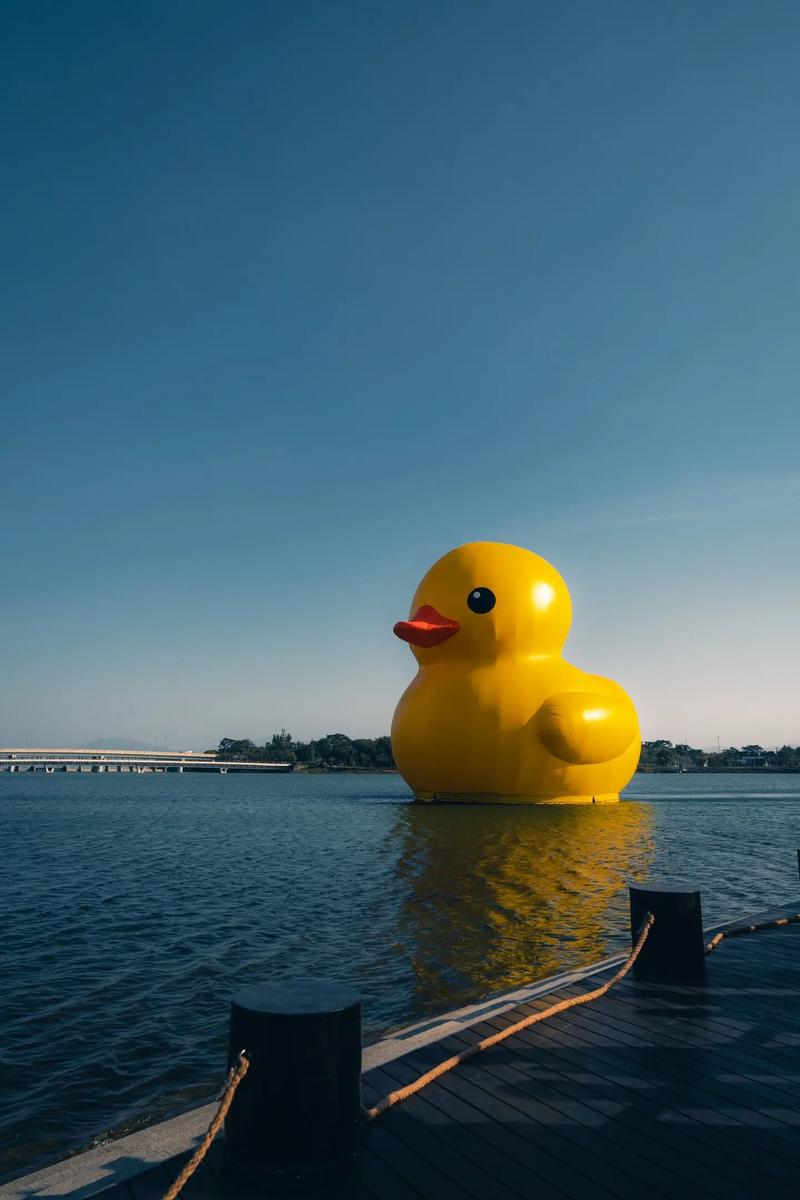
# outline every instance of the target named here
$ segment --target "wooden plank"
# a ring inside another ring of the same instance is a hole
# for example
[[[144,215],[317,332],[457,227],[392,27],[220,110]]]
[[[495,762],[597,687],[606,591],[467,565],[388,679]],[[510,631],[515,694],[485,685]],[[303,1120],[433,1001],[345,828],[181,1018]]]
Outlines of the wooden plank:
[[[541,1113],[533,1115],[510,1103],[505,1095],[487,1091],[472,1080],[466,1065],[432,1083],[426,1091],[438,1105],[446,1109],[448,1103],[447,1092],[469,1104],[482,1115],[484,1124],[475,1128],[482,1133],[486,1123],[497,1123],[514,1132],[520,1139],[536,1148],[535,1169],[542,1178],[571,1195],[581,1196],[591,1187],[593,1197],[626,1197],[631,1194],[628,1180],[612,1168],[606,1160],[573,1143],[563,1132],[554,1112],[543,1122]],[[420,1072],[417,1065],[392,1063],[393,1073],[400,1082],[405,1074],[409,1082]],[[637,1185],[636,1196],[641,1195]]]
[[[598,1024],[636,1030],[636,1038],[644,1045],[663,1044],[704,1051],[709,1027],[716,1028],[716,1022],[699,1017],[683,1017],[666,1021],[658,1020],[658,1042],[654,1041],[641,1020],[637,1019],[636,1006],[625,996],[605,998],[595,1011],[595,1019]],[[764,1072],[787,1066],[788,1054],[777,1061],[774,1051],[768,1051],[752,1041],[753,1026],[740,1023],[735,1038],[728,1036],[725,1041],[714,1045],[713,1054],[720,1067],[724,1069],[727,1063],[731,1077],[741,1075],[743,1083],[764,1084],[760,1077]],[[782,1081],[776,1074],[770,1087],[775,1091],[774,1103],[781,1104],[781,1092],[785,1093],[784,1104],[787,1098],[797,1101],[800,1078],[800,1056],[795,1062],[798,1073],[796,1079],[789,1075]],[[750,1049],[743,1050],[740,1043],[744,1036]],[[798,1123],[795,1118],[788,1123]]]
[[[600,1098],[590,1084],[576,1084],[552,1068],[548,1062],[540,1063],[535,1071],[523,1071],[498,1061],[491,1051],[469,1064],[474,1077],[489,1090],[496,1086],[494,1080],[501,1080],[529,1095],[538,1097],[589,1129],[598,1143],[598,1151],[615,1164],[626,1154],[643,1176],[652,1177],[652,1165],[656,1164],[663,1173],[651,1180],[650,1187],[655,1194],[664,1194],[671,1200],[679,1187],[682,1196],[688,1196],[701,1189],[699,1194],[717,1196],[724,1200],[737,1195],[743,1200],[750,1200],[753,1190],[741,1186],[736,1163],[730,1165],[729,1170],[709,1169],[705,1164],[706,1149],[704,1136],[699,1133],[694,1146],[690,1140],[680,1157],[675,1155],[674,1135],[654,1121],[655,1110],[648,1116],[632,1105],[627,1094],[598,1078],[603,1094]],[[573,1108],[567,1108],[561,1101],[578,1102]],[[598,1135],[598,1121],[602,1124]]]
[[[464,1200],[466,1193],[442,1170],[419,1154],[416,1150],[397,1138],[388,1120],[383,1119],[371,1123],[366,1135],[365,1147],[369,1153],[376,1154],[414,1191],[420,1196],[432,1200]]]
[[[424,1110],[425,1119],[436,1125],[437,1134],[452,1145],[457,1145],[466,1158],[479,1162],[526,1198],[532,1194],[532,1188],[539,1200],[564,1200],[565,1193],[542,1179],[539,1170],[541,1158],[527,1143],[505,1125],[487,1121],[483,1112],[454,1095],[441,1091],[433,1085],[378,1119],[393,1122],[399,1113],[406,1111],[418,1117]],[[408,1079],[408,1072],[399,1071],[396,1078],[387,1075],[385,1091],[389,1091]]]
[[[726,978],[721,987],[718,979],[711,986],[716,988],[717,1004],[713,1007],[689,1006],[669,996],[652,994],[645,997],[625,988],[617,989],[598,1003],[604,1006],[619,1003],[625,1005],[632,1018],[638,1013],[645,1017],[658,1015],[659,1024],[674,1023],[676,1029],[686,1022],[701,1022],[704,1030],[712,1026],[729,1037],[743,1035],[752,1038],[754,1023],[766,1021],[779,1023],[788,1030],[800,1031],[795,1005],[800,996],[800,989],[775,993],[767,997],[744,997],[736,987],[736,979]]]
[[[713,1047],[723,1053],[735,1043],[730,1031],[716,1026],[713,1020],[697,1018],[701,1023],[696,1027],[697,1037],[681,1037],[682,1033],[690,1035],[693,1029],[676,1018],[663,1018],[651,1010],[644,1019],[634,1005],[621,1009],[616,1006],[625,1003],[622,996],[616,998],[606,997],[591,1007],[574,1009],[567,1013],[548,1018],[548,1024],[553,1023],[560,1028],[588,1029],[590,1025],[596,1026],[598,1039],[606,1032],[605,1025],[616,1019],[619,1026],[619,1035],[626,1038],[632,1044],[651,1047],[685,1043],[700,1044]]]
[[[638,1061],[631,1062],[619,1052],[611,1053],[586,1041],[567,1045],[548,1021],[537,1027],[538,1035],[532,1044],[537,1057],[543,1053],[543,1048],[549,1044],[563,1070],[571,1061],[579,1076],[591,1070],[597,1075],[601,1086],[622,1069],[627,1070],[639,1080],[636,1103],[641,1106],[648,1095],[657,1106],[659,1115],[685,1126],[688,1133],[690,1123],[696,1123],[702,1130],[702,1140],[707,1149],[710,1128],[714,1130],[714,1140],[725,1146],[724,1153],[736,1159],[746,1168],[751,1160],[751,1152],[745,1146],[745,1141],[754,1144],[755,1130],[731,1115],[720,1112],[717,1101],[710,1106],[699,1089],[667,1090],[655,1071],[642,1072]],[[769,1173],[796,1180],[796,1168],[786,1166],[786,1147],[762,1131],[759,1140]],[[532,1031],[517,1035],[523,1039],[532,1035]],[[630,1081],[623,1080],[623,1086],[631,1087]],[[727,1125],[727,1136],[722,1135]]]
[[[679,1051],[685,1051],[688,1063],[702,1062],[702,1069],[696,1078],[713,1079],[717,1085],[739,1089],[739,1095],[747,1097],[747,1104],[755,1108],[775,1114],[782,1110],[781,1120],[788,1125],[800,1125],[800,1111],[797,1106],[800,1075],[772,1059],[752,1057],[744,1053],[737,1053],[735,1047],[706,1046],[676,1041],[669,1044]]]
[[[652,985],[636,985],[637,1001],[643,1005],[646,996],[660,1009],[674,1012],[689,1011],[706,1012],[724,1022],[746,1016],[752,1012],[764,1012],[775,1011],[790,1022],[795,1021],[794,1012],[781,1007],[788,999],[800,996],[800,975],[795,971],[762,968],[759,964],[718,963],[709,969],[707,987],[694,993],[694,1005],[691,1004],[692,992],[666,988],[660,989]],[[608,995],[625,995],[629,998],[634,986],[624,984]]]
[[[768,982],[758,977],[763,969],[760,964],[739,964],[735,962],[717,963],[713,975],[709,972],[710,986],[715,989],[720,1007],[725,1001],[738,997],[741,1004],[743,1013],[752,1009],[759,1011],[780,1011],[780,1005],[790,998],[796,998],[800,990],[800,982],[795,972],[787,969],[770,970]]]
[[[419,1193],[395,1173],[385,1161],[366,1144],[362,1149],[358,1169],[358,1183],[374,1200],[419,1200]]]
[[[618,1195],[640,1195],[642,1180],[648,1181],[648,1190],[654,1195],[671,1200],[679,1189],[682,1196],[718,1196],[726,1200],[731,1194],[730,1189],[716,1188],[709,1193],[696,1185],[690,1172],[675,1174],[668,1170],[665,1178],[654,1179],[652,1169],[653,1156],[643,1142],[623,1128],[622,1137],[611,1129],[604,1115],[575,1102],[571,1096],[560,1107],[549,1090],[545,1102],[534,1090],[519,1086],[520,1081],[526,1083],[525,1077],[514,1071],[489,1073],[473,1063],[458,1069],[464,1080],[503,1100],[527,1122],[541,1115],[541,1111],[548,1107],[553,1109],[552,1118],[544,1121],[550,1134],[556,1128],[559,1136],[552,1139],[552,1150],[573,1161],[576,1156],[596,1155],[600,1165],[591,1171],[597,1181]],[[742,1193],[742,1200],[751,1200],[752,1194]],[[586,1115],[581,1120],[577,1109],[585,1109]],[[457,1096],[460,1085],[455,1084],[453,1094]],[[562,1137],[572,1145],[563,1145]],[[597,1128],[602,1121],[602,1132]],[[665,1155],[664,1168],[668,1166]]]
[[[635,997],[637,1003],[643,1006],[647,1001],[664,1009],[677,1012],[694,1009],[716,1014],[723,1018],[734,1010],[744,1012],[778,1007],[781,1001],[800,993],[800,977],[795,970],[763,968],[760,964],[740,964],[730,961],[722,963],[718,958],[716,963],[709,966],[706,985],[693,989],[624,982],[608,994],[607,998],[623,995],[629,998]],[[794,1014],[785,1013],[790,1021]]]
[[[707,1042],[713,1036],[721,1054],[740,1053],[738,1043],[744,1039],[751,1042],[762,1024],[762,1013],[752,1012],[749,1021],[736,1020],[732,1017],[723,1020],[716,1015],[704,1015],[693,1010],[682,1014],[673,1009],[665,1011],[651,1004],[645,1014],[632,996],[621,994],[606,997],[583,1012],[592,1014],[593,1019],[599,1022],[614,1021],[634,1033],[637,1038],[658,1039],[662,1043],[694,1045]],[[774,1053],[755,1043],[753,1052],[761,1051],[759,1058],[774,1057]],[[768,1036],[772,1036],[773,1026],[770,1020]],[[800,1063],[800,1051],[796,1059]]]
[[[596,1050],[606,1050],[606,1061],[610,1066],[619,1061],[621,1056],[646,1079],[658,1080],[662,1089],[675,1092],[722,1115],[729,1109],[735,1110],[737,1118],[741,1123],[769,1130],[772,1138],[796,1142],[796,1137],[791,1127],[786,1125],[765,1106],[759,1096],[754,1097],[751,1104],[749,1095],[730,1085],[722,1083],[711,1074],[698,1072],[697,1055],[692,1055],[692,1061],[679,1059],[675,1048],[659,1046],[638,1047],[623,1036],[617,1036],[606,1029],[600,1030],[597,1022],[589,1029],[575,1022],[578,1027],[564,1031],[557,1019],[547,1022],[552,1030],[569,1035],[573,1042],[581,1034]]]
[[[465,1133],[459,1128],[460,1136],[455,1146],[437,1135],[436,1124],[428,1114],[430,1106],[423,1102],[413,1107],[402,1106],[394,1112],[379,1119],[378,1124],[382,1124],[398,1141],[445,1175],[449,1181],[458,1186],[464,1195],[473,1197],[477,1200],[515,1200],[519,1194],[506,1185],[502,1178],[487,1172],[477,1158],[465,1156]],[[373,1137],[372,1129],[367,1128],[364,1142],[369,1148]]]
[[[638,1061],[631,1064],[618,1053],[611,1055],[588,1042],[578,1039],[566,1044],[562,1036],[551,1028],[552,1022],[548,1021],[519,1035],[487,1053],[494,1056],[519,1039],[530,1040],[537,1058],[543,1053],[543,1047],[551,1047],[562,1069],[571,1061],[580,1075],[593,1067],[600,1086],[608,1086],[608,1077],[618,1074],[621,1066],[638,1076],[641,1089],[636,1096],[636,1104],[643,1104],[642,1095],[657,1085],[659,1106],[661,1110],[672,1110],[674,1120],[684,1124],[688,1121],[697,1124],[705,1147],[709,1126],[719,1130],[720,1114],[712,1108],[697,1106],[697,1096],[666,1092],[662,1082],[655,1080],[653,1071],[642,1072]],[[740,1159],[745,1168],[751,1160],[748,1152],[742,1148],[741,1137],[748,1134],[748,1127],[732,1117],[725,1117],[725,1121],[738,1136],[727,1138],[727,1154]],[[764,1153],[772,1157],[774,1164],[770,1169],[773,1174],[785,1175],[787,1170],[781,1156],[785,1156],[785,1148],[772,1140],[768,1140]],[[715,1139],[725,1141],[718,1132]],[[625,1086],[631,1087],[628,1079]]]
[[[784,1118],[792,1114],[787,1110],[783,1117],[777,1115],[777,1107],[771,1104],[773,1096],[767,1088],[738,1075],[736,1085],[722,1082],[710,1072],[697,1073],[697,1051],[686,1057],[687,1066],[684,1070],[676,1052],[680,1047],[671,1043],[668,1038],[658,1041],[638,1041],[637,1033],[605,1019],[601,1013],[585,1016],[579,1010],[547,1021],[548,1025],[565,1032],[581,1032],[590,1037],[595,1044],[610,1046],[626,1051],[629,1058],[638,1058],[640,1064],[647,1055],[648,1067],[652,1066],[654,1052],[661,1057],[660,1073],[664,1079],[680,1080],[682,1084],[690,1075],[693,1080],[700,1079],[705,1090],[724,1104],[734,1104],[745,1122],[759,1126],[768,1124],[774,1136],[796,1141],[790,1126],[798,1124],[797,1120],[790,1122]]]
[[[616,1102],[615,1120],[635,1124],[641,1119],[644,1123],[640,1131],[651,1142],[660,1141],[683,1158],[708,1160],[710,1131],[703,1110],[693,1109],[684,1097],[657,1089],[655,1097],[650,1096],[640,1081],[633,1081],[625,1076],[611,1081],[609,1077],[619,1072],[619,1067],[613,1068],[602,1062],[600,1069],[607,1075],[597,1079],[593,1101],[602,1111],[608,1098]],[[753,1168],[754,1131],[745,1127],[721,1128],[715,1120],[711,1127],[719,1152],[714,1163],[714,1170],[724,1179],[733,1174],[736,1182],[748,1176]],[[768,1174],[789,1178],[794,1187],[795,1171],[787,1169],[782,1159],[775,1157],[775,1146],[759,1146],[758,1155],[765,1161]],[[573,1057],[573,1086],[584,1088],[591,1084],[591,1058],[580,1051],[568,1051]],[[570,1064],[557,1044],[554,1066],[569,1079]],[[544,1066],[552,1066],[544,1051],[540,1050],[540,1060]],[[757,1195],[762,1189],[751,1184],[752,1192]],[[619,1095],[628,1092],[627,1106]]]

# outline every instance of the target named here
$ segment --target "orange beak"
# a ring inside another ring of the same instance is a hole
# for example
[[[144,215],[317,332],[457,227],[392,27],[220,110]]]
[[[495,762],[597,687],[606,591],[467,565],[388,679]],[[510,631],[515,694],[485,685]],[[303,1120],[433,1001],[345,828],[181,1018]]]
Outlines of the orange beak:
[[[457,620],[447,618],[430,605],[422,605],[410,620],[397,622],[392,630],[399,638],[416,646],[428,648],[438,645],[459,632],[460,625]]]

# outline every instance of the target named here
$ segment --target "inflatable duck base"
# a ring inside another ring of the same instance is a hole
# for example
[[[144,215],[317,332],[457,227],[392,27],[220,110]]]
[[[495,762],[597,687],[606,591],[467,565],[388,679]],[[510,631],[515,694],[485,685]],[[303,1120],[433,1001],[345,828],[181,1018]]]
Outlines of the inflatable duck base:
[[[565,581],[550,563],[530,551],[502,543],[472,542],[447,553],[432,566],[417,588],[408,619],[396,623],[393,632],[410,646],[419,668],[395,710],[391,736],[395,763],[418,800],[482,804],[583,804],[616,802],[637,768],[641,746],[636,710],[623,688],[612,680],[587,672],[566,661],[561,652],[571,623],[571,603]]]
[[[609,804],[619,802],[619,793],[612,793],[589,795],[534,795],[455,793],[440,793],[417,791],[414,798],[419,803],[451,803],[489,805],[547,805],[570,804]]]

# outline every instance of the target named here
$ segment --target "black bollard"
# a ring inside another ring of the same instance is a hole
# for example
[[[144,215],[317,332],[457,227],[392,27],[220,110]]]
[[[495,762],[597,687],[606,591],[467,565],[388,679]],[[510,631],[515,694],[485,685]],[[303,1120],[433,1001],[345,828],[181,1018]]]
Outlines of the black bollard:
[[[361,996],[355,989],[325,980],[303,978],[248,987],[234,996],[231,1009],[228,1061],[232,1066],[243,1049],[252,1063],[234,1098],[225,1123],[224,1169],[230,1185],[264,1193],[305,1191],[347,1176],[355,1166],[361,1120]]]
[[[634,943],[649,910],[656,919],[633,970],[636,979],[644,982],[663,983],[700,984],[705,980],[705,961],[700,892],[685,884],[651,882],[630,885],[631,936]]]

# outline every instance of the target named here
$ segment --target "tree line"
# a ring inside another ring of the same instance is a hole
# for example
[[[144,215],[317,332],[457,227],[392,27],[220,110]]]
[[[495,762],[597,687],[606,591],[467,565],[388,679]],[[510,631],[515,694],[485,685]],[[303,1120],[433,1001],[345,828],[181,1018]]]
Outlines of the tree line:
[[[222,738],[215,752],[218,758],[228,761],[267,762],[286,762],[310,769],[357,769],[390,770],[395,768],[389,736],[352,739],[343,733],[332,733],[308,742],[296,740],[284,729],[265,740],[261,746],[248,739]],[[758,745],[747,745],[741,748],[731,747],[712,752],[666,740],[644,741],[638,769],[648,771],[780,770],[800,770],[800,747],[784,746],[776,750],[767,750]]]
[[[800,770],[800,747],[786,745],[776,750],[767,750],[757,744],[707,751],[684,744],[675,744],[667,740],[643,742],[639,770],[664,771],[789,770]]]
[[[228,761],[267,762],[286,762],[308,768],[341,769],[395,769],[389,736],[372,739],[364,738],[352,739],[343,733],[332,733],[308,742],[297,741],[285,729],[267,739],[263,745],[258,745],[249,739],[222,738],[215,753],[218,758]]]

